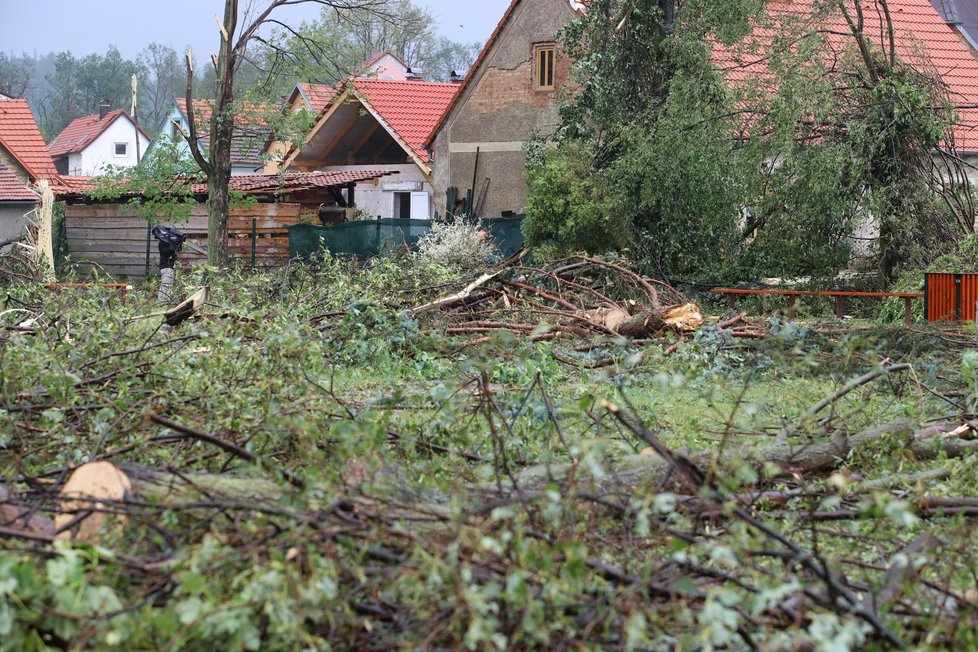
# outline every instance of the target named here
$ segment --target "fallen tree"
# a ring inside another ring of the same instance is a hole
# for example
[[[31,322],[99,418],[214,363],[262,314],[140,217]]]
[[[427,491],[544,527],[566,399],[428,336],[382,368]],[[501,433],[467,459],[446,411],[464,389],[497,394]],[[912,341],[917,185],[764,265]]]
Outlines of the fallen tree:
[[[621,264],[580,256],[573,262],[562,263],[551,268],[536,268],[518,265],[519,258],[512,259],[513,264],[494,272],[484,274],[457,292],[413,308],[410,314],[421,317],[437,313],[447,332],[455,334],[512,332],[521,333],[548,327],[559,333],[580,337],[613,336],[642,339],[669,333],[687,334],[696,332],[704,323],[700,308],[667,283],[643,277]]]

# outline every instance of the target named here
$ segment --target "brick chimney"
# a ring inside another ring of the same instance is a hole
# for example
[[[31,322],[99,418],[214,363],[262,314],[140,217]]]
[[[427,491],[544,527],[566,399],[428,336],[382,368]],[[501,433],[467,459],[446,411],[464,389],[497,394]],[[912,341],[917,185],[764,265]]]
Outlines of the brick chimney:
[[[410,67],[406,69],[407,75],[406,79],[409,81],[425,81],[422,71],[418,68],[413,68]]]
[[[110,104],[108,100],[102,100],[99,107],[99,120],[103,119],[110,111]]]

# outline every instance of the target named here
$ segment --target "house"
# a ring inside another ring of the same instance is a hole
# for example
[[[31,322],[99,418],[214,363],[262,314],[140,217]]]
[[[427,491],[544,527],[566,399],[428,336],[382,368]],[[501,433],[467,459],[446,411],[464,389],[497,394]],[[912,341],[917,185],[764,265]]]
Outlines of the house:
[[[358,77],[350,80],[326,99],[326,87],[299,85],[290,98],[292,111],[307,106],[320,112],[301,149],[279,142],[271,142],[266,149],[269,158],[266,173],[285,171],[350,171],[368,167],[392,173],[373,187],[362,186],[357,197],[357,207],[367,215],[400,218],[427,219],[433,215],[433,183],[429,157],[423,146],[425,138],[457,92],[458,84]]]
[[[0,99],[0,243],[22,236],[26,223],[25,215],[35,208],[38,198],[29,187],[42,179],[57,184],[58,174],[30,108],[26,100],[5,97]]]
[[[248,104],[241,107],[235,118],[235,127],[232,139],[231,159],[233,176],[261,173],[263,167],[262,150],[271,133],[271,129],[267,123],[267,111],[274,110],[267,105]],[[162,121],[156,136],[150,144],[146,154],[149,154],[164,142],[177,143],[179,150],[189,155],[189,146],[184,135],[189,135],[189,120],[187,116],[187,104],[185,98],[175,98],[172,108]],[[213,101],[198,99],[194,101],[194,111],[200,146],[205,155],[209,146],[209,127],[212,116]]]
[[[978,0],[930,0],[931,4],[948,26],[952,28],[964,41],[973,54],[978,55]]]
[[[82,176],[93,176],[105,172],[108,166],[131,167],[136,166],[149,146],[150,139],[124,109],[111,110],[108,102],[103,102],[97,115],[84,116],[74,120],[48,144],[48,149],[58,171],[61,175]]]
[[[889,0],[896,56],[904,64],[924,74],[937,76],[942,83],[946,99],[957,113],[957,121],[950,131],[950,140],[943,145],[973,164],[978,162],[978,62],[956,30],[952,29],[928,0]],[[853,71],[845,68],[843,52],[854,47],[850,29],[840,9],[812,0],[775,0],[764,5],[771,23],[756,29],[748,38],[747,46],[737,53],[715,46],[713,57],[714,66],[724,74],[729,85],[735,86],[751,79],[764,79],[769,76],[767,53],[782,22],[815,19],[820,23],[812,35],[826,40],[821,44],[826,62],[833,63],[833,74],[841,80],[852,77]],[[864,35],[872,48],[881,52],[887,52],[889,39],[882,14],[875,11],[864,11]]]
[[[570,74],[570,63],[555,40],[559,30],[578,16],[584,4],[566,0],[513,0],[451,102],[424,144],[432,153],[436,205],[455,213],[461,207],[446,205],[449,187],[457,188],[462,196],[470,188],[475,198],[473,204],[482,207],[480,217],[522,212],[527,198],[527,186],[524,178],[525,160],[524,143],[535,130],[545,136],[553,131],[559,121],[558,108]]]
[[[342,87],[342,84],[330,84],[298,83],[290,94],[286,104],[292,111],[305,110],[316,114],[323,110]],[[387,51],[373,57],[360,65],[355,77],[370,78],[387,81],[407,81],[414,76],[410,69],[393,53]]]

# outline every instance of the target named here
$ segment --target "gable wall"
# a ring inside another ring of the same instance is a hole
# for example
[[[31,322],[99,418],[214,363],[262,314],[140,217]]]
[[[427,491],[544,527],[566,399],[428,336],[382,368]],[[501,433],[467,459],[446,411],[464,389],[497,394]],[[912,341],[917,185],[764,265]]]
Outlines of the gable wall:
[[[108,165],[130,167],[136,166],[136,130],[132,123],[123,118],[118,118],[97,138],[78,154],[69,154],[68,173],[77,176],[91,176],[104,172]],[[127,143],[127,154],[123,156],[116,156],[114,152],[115,143]],[[140,147],[140,156],[145,154],[149,145],[149,140],[140,133],[139,137]]]
[[[4,146],[0,145],[0,162],[13,173],[13,174],[26,183],[30,182],[30,175]]]
[[[554,40],[558,31],[577,16],[567,0],[523,0],[516,8],[433,142],[435,189],[434,207],[441,215],[446,212],[447,187],[458,187],[461,197],[472,185],[477,147],[480,155],[474,193],[477,201],[489,177],[489,185],[481,216],[498,216],[503,211],[522,213],[528,195],[524,178],[525,158],[522,146],[535,129],[545,135],[557,127],[561,91],[570,74],[569,60],[558,51],[555,67],[557,90],[549,91],[533,91],[533,44]]]
[[[27,220],[24,216],[34,208],[34,203],[0,202],[0,242],[4,242],[20,236],[24,231]],[[0,162],[18,178],[27,183],[31,181],[28,173],[4,147],[0,144]]]

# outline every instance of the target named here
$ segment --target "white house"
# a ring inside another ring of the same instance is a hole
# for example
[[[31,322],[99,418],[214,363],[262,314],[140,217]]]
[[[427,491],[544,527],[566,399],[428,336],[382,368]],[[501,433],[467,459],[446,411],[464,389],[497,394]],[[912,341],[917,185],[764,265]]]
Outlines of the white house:
[[[108,166],[132,167],[138,164],[150,144],[150,139],[142,129],[138,127],[127,112],[121,108],[110,112],[108,103],[102,103],[99,114],[81,117],[73,121],[47,145],[59,174],[74,176],[94,176],[105,172]]]

